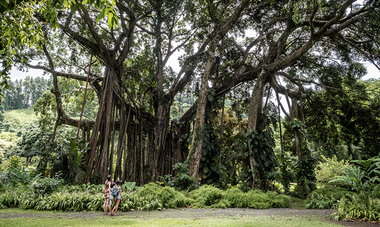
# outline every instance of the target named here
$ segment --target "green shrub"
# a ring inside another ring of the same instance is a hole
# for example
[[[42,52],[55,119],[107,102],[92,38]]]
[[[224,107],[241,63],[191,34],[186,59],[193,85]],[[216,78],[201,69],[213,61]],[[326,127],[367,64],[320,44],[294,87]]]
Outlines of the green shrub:
[[[141,198],[146,198],[144,199],[151,200],[156,199],[158,198],[160,193],[162,190],[162,186],[159,185],[155,183],[149,183],[140,188],[137,192],[137,196]]]
[[[348,166],[344,171],[344,174],[335,178],[335,179],[330,181],[330,183],[338,183],[343,185],[349,188],[354,191],[359,192],[367,191],[372,191],[376,185],[380,184],[380,158],[375,157],[367,160],[356,160],[352,161],[353,165]]]
[[[33,190],[36,195],[41,195],[51,193],[64,183],[62,179],[54,178],[37,178],[31,185],[31,186]]]
[[[330,181],[330,183],[337,183],[348,187],[350,190],[358,192],[364,190],[365,190],[368,185],[364,181],[365,174],[359,167],[353,166],[348,166],[344,171],[344,175],[340,176],[338,176],[333,180]]]
[[[193,202],[193,200],[185,196],[180,192],[176,191],[174,188],[166,186],[167,187],[163,187],[157,184],[153,183],[150,183],[145,185],[137,191],[137,194],[136,194],[138,198],[143,200],[144,201],[151,201],[147,204],[151,203],[150,208],[156,209],[155,208],[155,207],[159,208],[161,207],[153,201],[158,201],[163,207],[172,208],[188,206]],[[149,207],[148,205],[144,204],[143,207]]]
[[[223,191],[215,187],[206,185],[189,193],[177,191],[174,188],[166,186],[164,187],[155,183],[150,183],[131,191],[127,190],[122,192],[122,200],[120,207],[120,211],[141,210],[160,210],[164,208],[192,207],[206,208],[204,207],[215,208],[240,207],[251,208],[289,207],[290,196],[280,195],[274,192],[250,191],[246,193],[237,188],[233,188]],[[36,188],[37,183],[33,186],[26,186],[20,185],[6,188],[0,195],[0,208],[13,207],[17,207],[26,209],[45,210],[72,211],[81,211],[85,210],[92,211],[99,211],[103,209],[104,197],[102,192],[101,192],[103,185],[94,185],[88,184],[59,186],[58,179],[50,179],[42,178],[38,180],[38,184],[43,186]],[[41,191],[35,193],[32,187]],[[48,183],[42,184],[46,181]]]
[[[34,203],[34,209],[39,210],[49,210],[70,211],[79,211],[90,210],[88,211],[102,210],[103,206],[104,198],[101,194],[94,195],[89,193],[84,192],[70,193],[63,193],[57,192],[51,194],[47,196],[40,196],[33,201],[25,202],[26,205]]]
[[[182,193],[177,191],[173,188],[169,187],[164,187],[162,190],[159,198],[163,205],[168,208],[173,208],[189,206],[189,205],[194,201],[189,198],[188,198]]]
[[[79,192],[86,192],[94,194],[100,193],[103,190],[104,186],[102,185],[96,185],[88,183],[88,184],[71,185],[67,185],[61,186],[57,189],[57,191],[62,192],[74,193]]]
[[[123,192],[132,191],[136,190],[137,189],[136,184],[136,182],[125,182],[121,187]]]
[[[245,195],[247,202],[247,206],[248,208],[261,209],[271,208],[270,200],[266,194],[261,191],[257,190],[252,190],[245,193]]]
[[[271,208],[288,208],[290,205],[290,197],[286,195],[280,194],[275,193],[277,192],[270,191],[265,193],[267,194],[267,195],[270,200],[271,206]]]
[[[224,192],[223,191],[212,186],[205,185],[198,189],[190,192],[190,197],[194,199],[196,202],[193,206],[198,207],[225,208],[227,207],[240,208],[252,208],[256,209],[277,208],[282,208],[289,207],[290,203],[290,197],[285,195],[280,195],[275,192],[267,192],[265,193],[259,190],[251,190],[245,193],[238,188],[234,187],[229,189]]]
[[[259,190],[251,190],[245,193],[240,190],[236,188],[232,188],[225,192],[226,196],[225,197],[231,207],[250,208],[260,209],[271,208],[282,208],[289,207],[290,203],[290,197],[286,195],[281,195],[274,192],[267,192],[265,193]]]
[[[192,205],[196,207],[208,207],[212,205],[216,204],[221,200],[224,195],[223,191],[213,186],[209,185],[203,185],[197,189],[190,192],[190,198],[194,199],[196,201]]]
[[[246,207],[250,208],[259,209],[263,209],[270,208],[270,202],[266,194],[258,190],[250,190],[252,191],[248,191],[243,198],[247,201]]]
[[[5,192],[0,194],[0,203],[2,207],[7,208],[14,208],[19,207],[19,206],[25,199],[26,198],[33,197],[33,194],[26,188],[20,185],[21,186],[9,188]]]
[[[177,170],[177,174],[175,176],[169,175],[165,175],[162,179],[165,183],[165,184],[169,186],[174,187],[180,190],[190,190],[194,189],[195,183],[195,182],[194,178],[189,176],[189,171],[187,165],[184,163],[177,163],[173,166],[173,170]]]
[[[5,190],[5,186],[7,183],[7,173],[4,171],[0,171],[0,192],[4,191]]]
[[[136,209],[137,209],[135,201],[131,197],[127,196],[124,194],[123,193],[122,202],[120,204],[119,209],[122,211],[132,211]]]
[[[309,195],[305,202],[305,207],[309,209],[329,209],[333,208],[336,203],[342,198],[347,195],[352,193],[350,192],[346,189],[330,185],[326,185],[320,188],[319,188],[313,192]]]
[[[318,163],[317,167],[316,168],[316,178],[318,183],[326,184],[330,181],[334,179],[339,175],[343,175],[344,171],[348,166],[348,162],[343,160],[342,161],[338,161],[336,155],[331,158],[327,158],[323,156],[322,157],[323,161]]]
[[[14,168],[13,169],[7,172],[7,180],[9,183],[14,185],[18,183],[22,183],[22,184],[26,185],[34,181],[41,176],[39,175],[35,175],[35,173],[34,171],[27,168],[24,169]]]
[[[22,166],[21,165],[20,157],[16,156],[13,156],[9,158],[9,160],[8,171],[12,171],[14,169],[21,169]]]
[[[359,219],[363,221],[369,221],[380,222],[380,199],[369,197],[364,193],[359,193],[361,194],[350,195],[343,198],[339,200],[336,207],[337,211],[332,214],[334,220],[339,220],[344,219],[355,220]]]
[[[20,202],[19,207],[25,209],[35,209],[36,204],[40,202],[40,201],[44,199],[42,196],[40,196],[36,197],[32,195],[27,197],[22,198],[22,200]]]
[[[225,200],[228,201],[229,207],[235,208],[242,207],[247,207],[247,202],[244,197],[244,195],[245,193],[238,188],[234,187],[233,188],[227,189],[225,193]]]

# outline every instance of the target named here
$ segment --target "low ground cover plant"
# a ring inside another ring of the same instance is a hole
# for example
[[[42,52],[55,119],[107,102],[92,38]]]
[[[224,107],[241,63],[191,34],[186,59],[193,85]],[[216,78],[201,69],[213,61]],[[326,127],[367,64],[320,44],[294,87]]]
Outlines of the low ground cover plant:
[[[368,196],[367,193],[360,193],[358,194],[354,194],[346,196],[340,199],[337,203],[336,207],[337,211],[332,214],[333,219],[338,220],[344,219],[353,220],[358,220],[374,222],[380,223],[380,199],[372,196]]]
[[[209,185],[202,186],[197,189],[190,192],[186,191],[177,191],[175,188],[155,183],[150,183],[138,188],[132,182],[128,182],[122,185],[123,191],[123,198],[119,209],[123,211],[138,210],[160,210],[166,208],[193,207],[200,208],[225,208],[230,207],[253,208],[262,209],[276,207],[289,207],[290,197],[285,195],[280,195],[275,192],[263,192],[259,190],[244,192],[237,188],[231,188],[225,191]],[[74,211],[101,211],[103,208],[103,201],[104,197],[101,191],[103,185],[93,185],[89,184],[64,186],[59,186],[52,191],[42,190],[37,191],[33,190],[33,184],[9,188],[0,193],[0,208],[13,208],[17,207],[26,209],[45,210]]]
[[[328,172],[329,174],[321,174],[319,178],[327,180],[321,180],[322,186],[311,194],[305,202],[306,208],[316,208],[318,209],[333,208],[337,209],[332,215],[333,219],[338,220],[342,219],[368,221],[373,222],[380,222],[380,166],[380,157],[374,157],[366,160],[355,160],[349,165],[333,160],[321,168],[325,173]],[[327,182],[334,174],[330,174],[331,173],[325,169],[339,169],[340,173]],[[342,166],[346,166],[342,170]]]
[[[330,185],[322,185],[322,186],[310,194],[306,200],[305,201],[305,207],[309,209],[332,209],[336,205],[339,200],[349,194],[354,194],[348,190],[347,189],[336,186]]]

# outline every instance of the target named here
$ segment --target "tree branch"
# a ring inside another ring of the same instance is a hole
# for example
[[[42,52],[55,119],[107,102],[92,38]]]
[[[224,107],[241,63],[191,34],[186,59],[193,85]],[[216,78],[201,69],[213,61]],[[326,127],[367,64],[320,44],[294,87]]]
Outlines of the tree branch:
[[[71,118],[67,115],[63,109],[62,105],[61,94],[58,87],[58,82],[57,75],[54,69],[54,64],[50,55],[45,45],[44,44],[43,49],[43,50],[48,60],[50,68],[51,73],[52,71],[53,79],[53,88],[51,91],[55,96],[56,100],[57,110],[57,122],[56,127],[60,124],[65,124],[70,125],[76,127],[78,127],[79,121]],[[81,123],[81,128],[85,130],[90,130],[93,126],[94,122],[89,120],[84,119]],[[54,139],[54,134],[53,136],[53,141]]]
[[[38,65],[32,65],[28,63],[23,63],[27,66],[34,69],[40,69],[45,71],[56,75],[57,76],[74,79],[76,80],[83,81],[87,81],[87,77],[75,74],[60,72],[53,70],[50,68],[44,66]],[[91,77],[90,81],[97,79],[99,77],[94,77],[91,73],[92,79]],[[49,64],[50,66],[50,63]]]
[[[109,52],[109,51],[105,46],[102,39],[99,35],[95,30],[95,28],[93,22],[90,17],[86,8],[80,3],[78,4],[80,9],[79,11],[82,18],[87,25],[92,36],[95,40],[100,49],[100,50],[104,56],[107,56]]]

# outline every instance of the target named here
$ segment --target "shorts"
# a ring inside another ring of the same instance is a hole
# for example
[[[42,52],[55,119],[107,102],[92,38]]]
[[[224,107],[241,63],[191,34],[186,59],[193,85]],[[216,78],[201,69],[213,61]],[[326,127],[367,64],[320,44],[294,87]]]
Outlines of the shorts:
[[[121,200],[121,196],[119,193],[118,195],[114,197],[115,196],[110,195],[109,200],[110,198],[110,204],[111,202],[111,201],[115,201],[116,203],[117,200]]]

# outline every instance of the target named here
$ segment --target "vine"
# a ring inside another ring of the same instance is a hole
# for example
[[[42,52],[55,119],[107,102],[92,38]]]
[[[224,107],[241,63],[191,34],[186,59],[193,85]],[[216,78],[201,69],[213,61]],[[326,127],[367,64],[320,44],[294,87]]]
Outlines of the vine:
[[[277,120],[269,111],[265,111],[260,117],[264,130],[254,130],[248,131],[245,135],[248,141],[248,146],[252,148],[253,153],[255,162],[254,164],[256,167],[258,172],[257,175],[259,178],[259,187],[264,190],[269,190],[270,182],[274,180],[275,173],[275,169],[278,165],[278,163],[274,152],[275,142],[272,128],[270,126],[271,122],[274,126]]]

